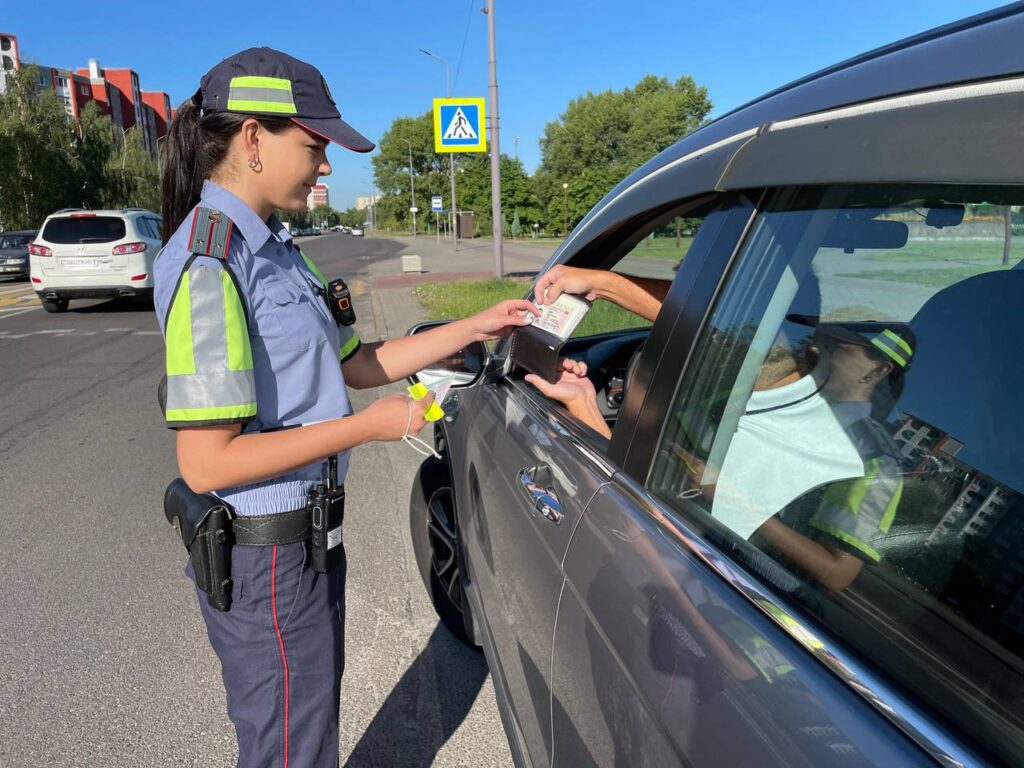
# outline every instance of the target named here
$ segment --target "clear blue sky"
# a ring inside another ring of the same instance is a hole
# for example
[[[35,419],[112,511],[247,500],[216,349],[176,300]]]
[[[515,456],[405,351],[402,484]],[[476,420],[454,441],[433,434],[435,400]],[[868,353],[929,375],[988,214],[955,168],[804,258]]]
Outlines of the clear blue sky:
[[[512,155],[519,136],[518,155],[531,173],[540,161],[539,141],[546,123],[559,117],[570,100],[587,92],[628,87],[649,73],[674,79],[688,74],[707,87],[717,116],[775,87],[866,50],[996,6],[979,0],[886,0],[694,2],[690,0],[495,0],[502,152]],[[397,116],[426,113],[434,96],[444,96],[444,66],[417,51],[422,47],[450,60],[455,96],[486,96],[488,82],[487,27],[481,0],[302,3],[253,0],[246,2],[74,2],[51,0],[41,3],[10,1],[0,16],[0,31],[17,35],[23,57],[48,66],[75,68],[96,57],[104,67],[131,67],[139,73],[143,89],[168,91],[175,106],[196,90],[200,76],[221,58],[248,46],[269,45],[315,64],[325,74],[344,119],[375,141]],[[356,195],[369,193],[371,173],[367,157],[334,148],[329,156],[335,171],[329,179],[332,206],[343,209],[353,204]]]

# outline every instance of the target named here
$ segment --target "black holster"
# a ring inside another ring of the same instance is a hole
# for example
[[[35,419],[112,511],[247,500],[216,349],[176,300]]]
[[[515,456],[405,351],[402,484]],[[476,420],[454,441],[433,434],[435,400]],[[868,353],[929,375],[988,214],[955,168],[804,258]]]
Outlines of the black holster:
[[[164,509],[167,520],[175,527],[191,557],[196,584],[207,596],[209,604],[217,610],[226,611],[230,608],[232,588],[231,573],[231,549],[234,543],[232,528],[233,508],[222,500],[211,494],[197,494],[179,477],[170,483],[165,492]]]

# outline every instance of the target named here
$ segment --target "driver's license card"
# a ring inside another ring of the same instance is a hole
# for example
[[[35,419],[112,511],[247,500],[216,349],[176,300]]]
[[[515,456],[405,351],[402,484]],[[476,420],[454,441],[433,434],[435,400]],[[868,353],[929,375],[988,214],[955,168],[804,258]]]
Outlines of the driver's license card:
[[[542,313],[539,317],[528,314],[527,318],[532,325],[548,332],[564,340],[570,336],[590,308],[590,302],[579,297],[563,293],[551,304],[547,304],[540,307]]]

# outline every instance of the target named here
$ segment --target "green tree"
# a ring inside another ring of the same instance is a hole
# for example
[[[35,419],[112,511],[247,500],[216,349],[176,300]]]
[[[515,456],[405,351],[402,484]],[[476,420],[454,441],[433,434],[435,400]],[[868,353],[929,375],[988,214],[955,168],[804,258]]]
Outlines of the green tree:
[[[124,133],[124,140],[119,152],[112,155],[107,169],[117,180],[117,191],[114,207],[138,207],[159,212],[161,204],[159,169],[157,161],[144,146],[141,128],[137,126]]]
[[[8,78],[6,92],[0,96],[0,179],[0,229],[37,229],[49,214],[61,208],[81,205],[80,175],[76,166],[72,145],[72,133],[63,103],[52,91],[38,89],[39,68],[29,64]]]
[[[562,230],[563,205],[567,211],[568,227],[572,227],[624,176],[699,126],[713,107],[705,89],[688,76],[672,82],[665,78],[647,75],[633,87],[620,91],[591,92],[571,102],[560,118],[547,124],[541,143],[542,161],[536,177],[536,193],[550,226]]]
[[[109,118],[101,113],[95,102],[91,101],[83,109],[75,132],[74,147],[81,192],[81,204],[85,207],[97,209],[117,207],[121,204],[119,182],[111,167],[113,158],[118,149],[113,126]]]
[[[414,204],[410,192],[410,147],[415,181],[415,206],[422,212],[429,210],[431,195],[443,195],[446,201],[450,196],[449,157],[434,152],[433,120],[431,111],[417,117],[398,117],[378,142],[379,153],[373,157],[374,178],[381,197],[376,207],[377,226],[383,229],[400,227],[411,230],[411,213],[408,209]]]

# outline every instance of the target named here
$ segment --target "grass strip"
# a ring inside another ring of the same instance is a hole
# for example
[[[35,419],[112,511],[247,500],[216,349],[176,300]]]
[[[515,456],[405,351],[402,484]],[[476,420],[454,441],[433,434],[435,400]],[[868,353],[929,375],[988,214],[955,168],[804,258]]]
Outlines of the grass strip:
[[[453,319],[466,317],[477,313],[503,300],[523,298],[529,287],[531,281],[511,278],[502,279],[454,281],[440,283],[426,283],[414,287],[414,293],[431,320]],[[642,318],[615,305],[600,300],[595,302],[572,336],[586,336],[625,329],[646,327],[651,324]]]

